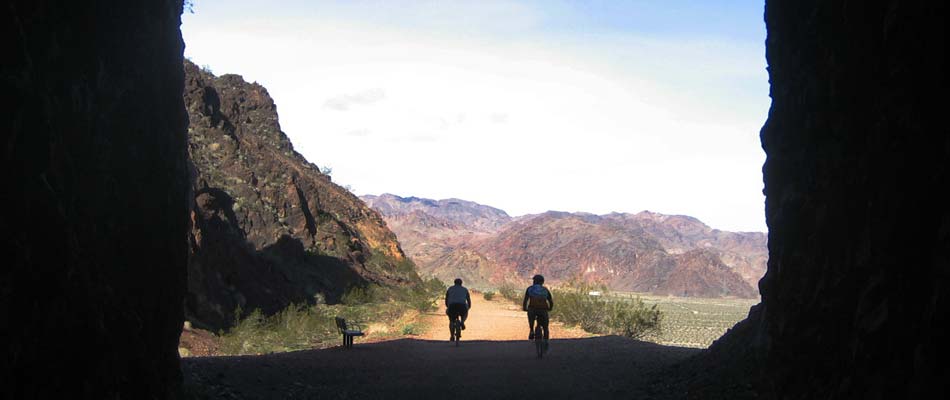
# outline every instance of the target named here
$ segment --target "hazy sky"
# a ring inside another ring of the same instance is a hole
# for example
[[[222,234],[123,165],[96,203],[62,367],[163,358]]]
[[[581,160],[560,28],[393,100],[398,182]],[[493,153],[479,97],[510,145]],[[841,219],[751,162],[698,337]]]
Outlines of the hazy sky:
[[[235,73],[266,86],[277,104],[281,125],[299,152],[318,165],[332,167],[334,182],[351,186],[356,194],[390,193],[440,199],[456,197],[498,207],[513,215],[555,210],[599,213],[652,211],[695,216],[717,229],[766,231],[761,167],[765,159],[758,136],[770,105],[764,50],[763,3],[759,1],[407,1],[310,1],[284,2],[195,0],[194,13],[182,17],[187,57],[219,74]]]

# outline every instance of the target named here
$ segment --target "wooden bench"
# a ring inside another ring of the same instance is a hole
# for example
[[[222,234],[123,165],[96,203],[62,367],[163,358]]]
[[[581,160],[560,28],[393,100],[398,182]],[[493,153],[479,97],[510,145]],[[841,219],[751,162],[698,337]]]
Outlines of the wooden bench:
[[[364,333],[362,332],[362,328],[359,324],[350,322],[350,326],[351,325],[358,329],[349,329],[346,319],[339,317],[335,318],[338,330],[343,337],[343,348],[351,348],[353,345],[353,338],[356,336],[364,336]]]

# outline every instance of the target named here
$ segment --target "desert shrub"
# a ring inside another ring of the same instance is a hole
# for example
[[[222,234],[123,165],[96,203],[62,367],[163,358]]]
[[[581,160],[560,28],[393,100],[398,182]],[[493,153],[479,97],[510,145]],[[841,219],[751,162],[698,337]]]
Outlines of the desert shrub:
[[[407,301],[410,307],[422,313],[433,311],[437,308],[436,304],[437,298],[427,291],[421,290],[412,290]]]
[[[421,334],[423,330],[418,323],[410,323],[405,325],[404,325],[401,331],[402,335],[413,335],[413,336]]]
[[[439,294],[443,294],[447,287],[447,284],[436,277],[432,277],[424,281],[424,284],[429,291],[433,293]]]
[[[510,282],[506,282],[498,287],[498,293],[504,298],[515,303],[519,303],[523,300],[518,290]]]
[[[406,300],[410,307],[422,313],[430,312],[436,310],[439,300],[443,298],[446,288],[445,284],[437,278],[433,277],[412,287],[408,292],[408,296]]]
[[[640,298],[626,299],[622,299],[614,297],[608,303],[607,317],[605,322],[608,329],[608,333],[639,339],[645,336],[657,334],[661,331],[662,314],[657,308],[657,304],[647,307]]]
[[[352,286],[346,290],[341,298],[341,303],[347,305],[358,305],[365,304],[375,301],[377,296],[375,292],[376,290],[374,285],[368,285],[366,286]]]
[[[383,323],[387,325],[395,324],[406,312],[411,306],[405,302],[388,302],[376,305],[375,306],[375,315],[370,317],[373,321]]]
[[[552,294],[555,301],[555,308],[551,311],[551,316],[567,325],[580,327],[586,331],[593,333],[606,333],[607,301],[601,296],[590,296],[589,292],[593,290],[593,286],[584,282],[574,281],[561,288],[554,290]]]
[[[405,335],[418,335],[426,328],[416,321],[404,322],[405,317],[410,309],[426,312],[436,309],[436,302],[444,295],[445,286],[437,279],[433,278],[410,287],[386,287],[373,284],[349,287],[341,298],[341,304],[327,305],[319,298],[314,299],[315,304],[308,306],[292,305],[274,315],[266,316],[258,309],[236,321],[231,329],[218,335],[219,352],[223,355],[262,354],[307,349],[337,343],[339,338],[334,318],[339,315],[351,323],[360,323],[364,329],[370,324],[382,324],[388,326],[379,333],[400,332]],[[234,315],[243,315],[238,309]]]
[[[483,298],[488,301],[490,301],[494,298],[495,294],[495,292],[493,291],[487,291],[483,293]]]
[[[255,310],[245,317],[239,320],[229,332],[220,334],[220,351],[224,354],[234,355],[245,354],[260,354],[307,349],[335,337],[337,332],[334,320],[325,306],[313,306],[309,307],[292,305],[272,316],[264,316],[259,310]]]
[[[648,307],[639,298],[625,299],[610,295],[608,290],[604,287],[597,287],[588,283],[579,281],[571,281],[564,287],[554,290],[555,307],[551,313],[551,317],[569,326],[578,326],[591,333],[620,335],[632,338],[641,338],[647,335],[658,333],[661,328],[662,314],[655,305]],[[596,290],[602,293],[598,296],[593,296],[589,293]]]

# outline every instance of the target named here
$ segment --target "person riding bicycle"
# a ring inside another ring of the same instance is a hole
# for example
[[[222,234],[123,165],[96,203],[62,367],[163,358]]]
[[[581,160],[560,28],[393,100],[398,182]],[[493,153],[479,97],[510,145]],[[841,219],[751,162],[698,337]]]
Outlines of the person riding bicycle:
[[[448,288],[445,295],[445,304],[447,308],[446,312],[449,318],[451,336],[452,323],[457,316],[461,317],[460,329],[465,330],[465,322],[468,315],[468,311],[471,307],[471,300],[469,292],[462,284],[462,280],[458,278],[454,280],[454,285]],[[455,337],[452,335],[449,340],[454,341]]]
[[[529,327],[529,340],[534,340],[534,334],[535,320],[540,325],[543,331],[543,340],[549,340],[549,311],[553,310],[554,303],[553,298],[549,290],[543,286],[544,278],[541,274],[533,277],[533,285],[527,288],[525,294],[523,302],[523,310],[527,312]]]

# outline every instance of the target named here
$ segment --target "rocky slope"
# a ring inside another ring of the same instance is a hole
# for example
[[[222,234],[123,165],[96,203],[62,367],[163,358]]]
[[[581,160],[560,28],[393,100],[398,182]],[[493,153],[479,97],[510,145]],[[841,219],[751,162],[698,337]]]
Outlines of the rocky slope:
[[[292,302],[306,302],[321,294],[330,301],[339,297],[347,287],[370,282],[385,285],[405,285],[419,281],[414,268],[405,257],[395,237],[378,214],[349,192],[334,183],[297,152],[280,128],[275,104],[265,88],[255,83],[247,83],[238,75],[215,76],[185,61],[185,103],[191,122],[188,133],[189,151],[194,167],[193,255],[190,260],[186,312],[197,326],[220,328],[230,323],[235,309],[250,310],[258,307],[266,313],[277,311]]]
[[[596,215],[552,212],[513,219],[501,210],[475,203],[458,200],[434,200],[386,195],[362,197],[368,204],[380,211],[422,273],[448,280],[459,277],[477,286],[493,286],[505,281],[521,282],[535,273],[542,273],[554,283],[582,275],[585,279],[606,283],[614,289],[677,295],[711,297],[727,296],[756,297],[755,284],[762,274],[767,253],[764,234],[724,232],[712,229],[692,217],[663,215],[653,213]]]

